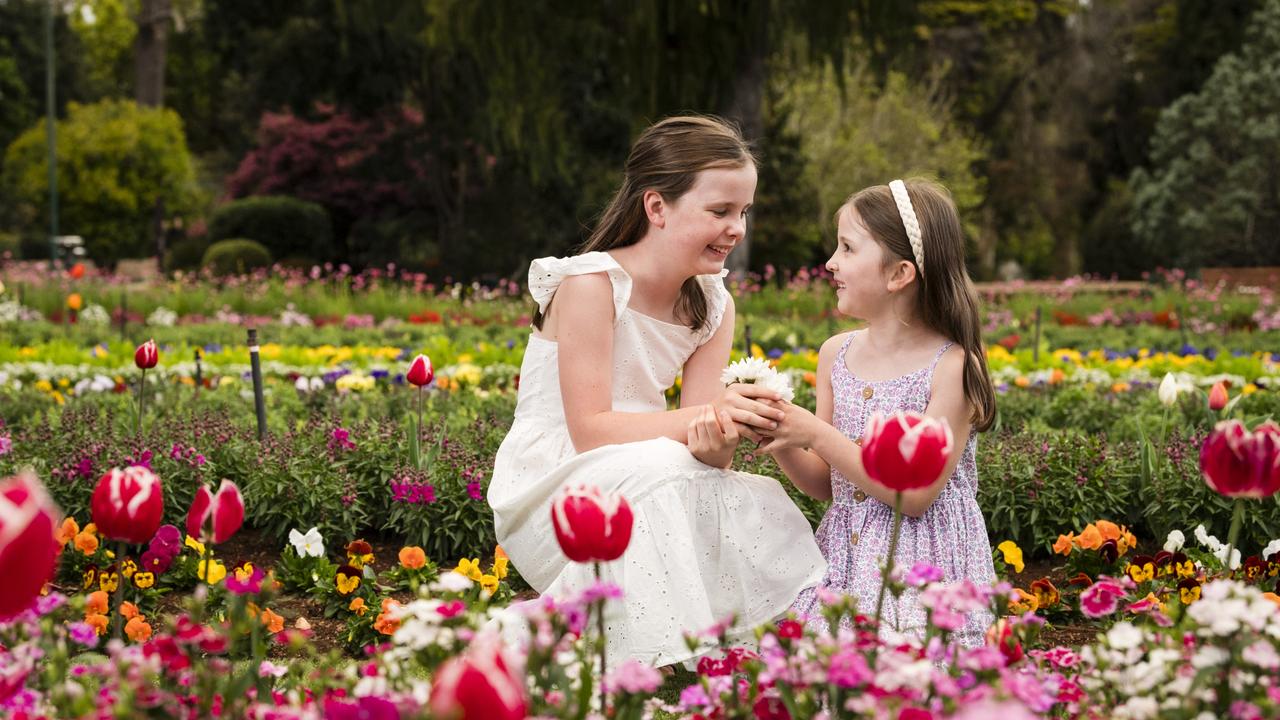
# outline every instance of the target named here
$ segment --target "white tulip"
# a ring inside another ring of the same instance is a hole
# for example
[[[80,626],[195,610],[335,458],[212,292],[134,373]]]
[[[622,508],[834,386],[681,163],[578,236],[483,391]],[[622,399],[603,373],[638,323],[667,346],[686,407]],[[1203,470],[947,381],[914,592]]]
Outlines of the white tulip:
[[[1177,401],[1180,388],[1179,384],[1171,372],[1167,372],[1160,384],[1158,388],[1158,396],[1159,400],[1164,406],[1169,407],[1173,406]]]

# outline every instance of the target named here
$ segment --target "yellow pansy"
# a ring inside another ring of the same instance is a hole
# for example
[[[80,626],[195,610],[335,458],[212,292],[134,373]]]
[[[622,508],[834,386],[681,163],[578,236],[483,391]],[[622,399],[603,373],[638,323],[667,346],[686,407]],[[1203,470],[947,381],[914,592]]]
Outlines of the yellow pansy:
[[[202,580],[213,586],[220,582],[226,577],[227,573],[225,566],[222,562],[215,559],[204,559],[198,565],[197,577]]]
[[[479,580],[480,585],[486,592],[493,593],[497,591],[499,584],[499,580],[496,576],[485,574]]]
[[[1014,568],[1014,573],[1021,573],[1025,568],[1022,550],[1012,540],[1006,540],[998,545],[997,549],[1001,551],[1003,555],[1004,562]]]
[[[204,555],[206,551],[205,545],[188,534],[185,539],[185,546],[194,549],[198,555]]]
[[[462,558],[454,570],[457,573],[474,581],[480,581],[483,575],[480,566],[478,558],[474,559]]]
[[[508,573],[508,566],[509,560],[506,556],[495,558],[493,569],[494,575],[499,579],[505,579]]]
[[[340,570],[335,577],[335,584],[338,592],[342,595],[348,595],[355,591],[359,586],[361,582],[361,577],[359,573],[348,573]]]

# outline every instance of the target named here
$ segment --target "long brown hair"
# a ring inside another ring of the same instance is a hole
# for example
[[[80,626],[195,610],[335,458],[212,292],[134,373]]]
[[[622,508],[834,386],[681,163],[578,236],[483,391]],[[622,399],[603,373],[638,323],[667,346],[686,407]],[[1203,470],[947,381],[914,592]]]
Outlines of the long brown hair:
[[[966,268],[963,230],[950,193],[943,187],[929,180],[908,179],[905,184],[921,229],[926,273],[916,266],[917,281],[916,310],[927,326],[962,346],[966,356],[963,378],[964,394],[972,409],[971,420],[977,430],[986,431],[994,423],[996,411],[995,394],[988,370],[985,348],[982,343],[977,294]],[[891,263],[903,260],[916,264],[904,224],[888,185],[876,185],[854,194],[846,203],[854,208],[874,239],[887,250]]]
[[[740,168],[757,162],[753,152],[736,127],[724,119],[706,115],[669,117],[647,128],[634,143],[626,163],[622,184],[599,219],[589,238],[578,250],[579,254],[625,247],[637,243],[648,230],[649,223],[643,203],[644,194],[651,190],[659,193],[665,202],[674,203],[692,188],[699,171],[718,168]],[[696,278],[692,277],[684,281],[675,309],[676,315],[697,332],[708,322],[707,299]],[[543,314],[535,310],[533,324],[538,330],[542,328]]]

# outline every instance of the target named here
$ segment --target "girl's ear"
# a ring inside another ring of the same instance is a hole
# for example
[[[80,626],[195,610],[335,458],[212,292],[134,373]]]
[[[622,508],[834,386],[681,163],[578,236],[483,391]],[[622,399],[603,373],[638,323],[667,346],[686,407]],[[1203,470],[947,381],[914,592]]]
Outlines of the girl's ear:
[[[667,209],[663,197],[657,191],[649,190],[643,194],[642,201],[648,221],[653,225],[662,229],[665,225],[665,214]]]
[[[900,260],[894,264],[888,283],[888,291],[891,293],[899,291],[906,287],[917,278],[915,265],[907,260]]]

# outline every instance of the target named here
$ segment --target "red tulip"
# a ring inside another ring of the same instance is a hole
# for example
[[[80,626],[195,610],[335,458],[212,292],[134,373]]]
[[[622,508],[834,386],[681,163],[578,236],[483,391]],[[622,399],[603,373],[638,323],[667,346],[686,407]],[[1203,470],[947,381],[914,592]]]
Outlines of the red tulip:
[[[153,338],[138,347],[135,352],[135,363],[138,368],[143,370],[154,368],[158,361],[158,350]]]
[[[69,270],[69,275],[74,279],[80,279],[84,277],[86,271],[85,264],[77,262]]]
[[[201,485],[194,498],[187,518],[186,531],[189,536],[200,540],[204,528],[212,515],[212,542],[216,544],[223,543],[235,534],[243,523],[245,510],[242,496],[236,485],[229,480],[224,479],[215,494],[211,493],[207,484]]]
[[[630,506],[621,494],[603,495],[598,487],[586,484],[564,486],[552,505],[552,520],[557,539],[565,555],[575,562],[611,561],[621,556],[629,544],[633,522],[633,515]]]
[[[35,477],[28,473],[0,481],[0,579],[0,620],[4,620],[30,607],[37,598],[43,585],[51,578],[55,570],[59,548],[55,533],[60,521],[58,510]]]
[[[153,472],[142,466],[131,466],[123,470],[113,469],[100,478],[91,499],[91,516],[99,532],[105,537],[136,544],[146,543],[154,536],[161,523],[163,512],[163,499],[161,482]]]
[[[430,695],[429,703],[432,716],[457,720],[520,720],[526,717],[527,707],[523,682],[512,670],[512,664],[503,654],[499,639],[493,634],[484,634],[476,638],[464,654],[448,660],[436,672]]]
[[[1280,427],[1273,421],[1265,422],[1250,432],[1237,420],[1220,421],[1201,446],[1200,467],[1207,484],[1215,491],[1225,496],[1261,498],[1275,494],[1280,488]]]
[[[1228,403],[1229,398],[1225,384],[1220,381],[1212,386],[1208,396],[1208,405],[1211,410],[1216,411],[1222,410]]]
[[[938,480],[946,464],[953,445],[953,435],[945,418],[935,418],[912,412],[898,412],[888,417],[878,413],[869,420],[861,450],[861,459],[868,476],[892,490],[900,492],[929,486]]]
[[[419,387],[425,386],[431,383],[434,377],[434,373],[431,361],[426,355],[418,354],[412,362],[406,375],[406,379],[409,383]]]

